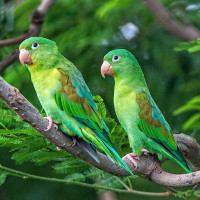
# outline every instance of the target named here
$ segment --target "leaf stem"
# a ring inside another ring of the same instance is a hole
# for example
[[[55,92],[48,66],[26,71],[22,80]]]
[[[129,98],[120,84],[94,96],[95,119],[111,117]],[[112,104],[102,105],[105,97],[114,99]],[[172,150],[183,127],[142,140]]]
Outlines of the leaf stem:
[[[0,122],[0,125],[6,130],[8,130],[4,124]]]
[[[126,179],[128,183],[130,189],[133,189],[132,184],[129,177],[126,177]]]
[[[125,189],[130,190],[130,188],[119,178],[115,176],[114,176],[121,184],[122,186],[123,184],[124,188],[127,188]]]
[[[0,170],[5,171],[9,173],[8,175],[16,176],[25,179],[34,179],[51,182],[58,182],[67,184],[71,185],[75,185],[92,188],[97,188],[101,189],[114,191],[120,193],[125,193],[141,195],[146,196],[172,196],[175,194],[173,193],[168,191],[166,192],[154,193],[156,192],[148,192],[133,190],[131,189],[127,186],[128,189],[126,190],[114,188],[92,184],[80,182],[64,180],[65,179],[52,178],[35,175],[29,174],[30,173],[25,173],[20,171],[5,167],[1,165],[0,166]]]

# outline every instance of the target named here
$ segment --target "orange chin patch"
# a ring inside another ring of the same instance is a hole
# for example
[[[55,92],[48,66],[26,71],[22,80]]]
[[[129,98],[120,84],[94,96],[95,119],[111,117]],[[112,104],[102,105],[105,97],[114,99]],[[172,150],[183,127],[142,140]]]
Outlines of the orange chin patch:
[[[116,78],[116,76],[113,72],[112,77],[115,78]]]

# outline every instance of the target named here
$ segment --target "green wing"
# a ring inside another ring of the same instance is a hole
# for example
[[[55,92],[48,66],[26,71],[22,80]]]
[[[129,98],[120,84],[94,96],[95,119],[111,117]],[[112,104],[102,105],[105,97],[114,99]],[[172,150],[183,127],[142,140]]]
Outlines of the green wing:
[[[164,117],[154,101],[149,92],[144,92],[144,91],[138,94],[137,95],[137,102],[139,106],[141,111],[140,114],[140,120],[138,125],[140,130],[148,137],[155,141],[157,143],[177,161],[186,171],[191,172],[190,167],[189,167],[187,162],[177,146],[173,136],[170,128]]]
[[[62,88],[57,92],[55,96],[55,100],[60,109],[72,117],[73,117],[82,124],[85,124],[87,128],[82,129],[82,135],[84,140],[98,147],[102,150],[109,156],[111,160],[114,160],[117,164],[122,165],[126,169],[132,174],[132,173],[122,160],[115,150],[114,146],[108,136],[108,129],[104,122],[94,101],[89,89],[86,84],[80,72],[73,65],[70,69],[70,71],[62,69],[58,69],[61,75],[60,78]]]
[[[57,92],[55,97],[57,105],[69,115],[75,118],[82,123],[86,124],[86,125],[92,129],[97,130],[103,134],[103,130],[108,131],[108,129],[101,117],[101,116],[95,103],[89,90],[82,77],[70,72],[59,69],[59,70],[61,74],[61,78],[60,79],[62,87],[59,92]]]

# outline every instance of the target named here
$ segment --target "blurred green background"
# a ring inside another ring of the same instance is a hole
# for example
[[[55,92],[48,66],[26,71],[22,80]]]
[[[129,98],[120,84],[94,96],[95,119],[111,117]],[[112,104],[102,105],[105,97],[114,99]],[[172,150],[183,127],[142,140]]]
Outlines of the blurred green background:
[[[114,82],[110,76],[103,79],[100,73],[100,68],[104,56],[108,51],[119,48],[123,48],[132,52],[140,63],[146,78],[151,94],[175,133],[179,133],[183,131],[199,140],[199,132],[198,128],[182,130],[183,123],[194,113],[192,111],[187,113],[176,116],[173,114],[174,110],[180,107],[193,97],[199,95],[200,85],[200,58],[199,53],[190,54],[185,51],[176,53],[173,49],[179,45],[180,40],[161,27],[152,14],[141,0],[81,0],[77,1],[73,0],[57,0],[45,18],[41,34],[39,35],[55,41],[63,55],[74,63],[82,73],[93,95],[99,95],[103,98],[107,108],[111,117],[116,119],[113,103],[113,92]],[[15,177],[8,177],[7,181],[0,189],[0,200],[30,200],[34,199],[43,200],[66,199],[70,200],[75,199],[98,199],[99,195],[92,189],[55,183],[43,182],[35,180],[22,180]],[[20,35],[29,28],[29,17],[31,12],[34,11],[40,2],[39,0],[16,0],[4,1],[0,0],[0,39],[8,39]],[[18,88],[23,95],[35,106],[41,111],[41,107],[37,98],[31,82],[28,70],[17,61],[5,70],[1,74],[6,81]],[[178,22],[186,25],[192,23],[198,30],[200,27],[200,6],[199,1],[169,0],[161,1],[165,7]],[[26,163],[22,165],[16,165],[15,161],[10,159],[12,154],[5,148],[0,149],[1,156],[0,161],[3,165],[40,175],[50,177],[54,176],[50,165],[38,166],[30,163]],[[133,181],[133,188],[146,191],[163,191],[162,187],[141,178],[138,178]],[[117,194],[116,198],[121,200],[138,199],[166,199],[162,197],[146,197],[133,195]],[[13,50],[18,46],[14,46],[1,48],[0,55],[0,61]],[[169,171],[173,169],[176,164],[169,161],[164,165]],[[168,199],[177,199],[174,197],[168,197]],[[177,166],[177,172],[181,171]]]

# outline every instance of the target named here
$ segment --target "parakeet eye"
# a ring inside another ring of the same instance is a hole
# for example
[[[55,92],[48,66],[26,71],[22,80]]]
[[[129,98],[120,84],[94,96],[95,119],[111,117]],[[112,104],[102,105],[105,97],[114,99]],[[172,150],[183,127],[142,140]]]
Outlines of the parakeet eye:
[[[38,48],[39,46],[39,44],[37,43],[33,43],[31,47],[32,50],[34,50]]]
[[[117,55],[114,55],[112,58],[113,63],[114,62],[118,61],[121,57]]]

